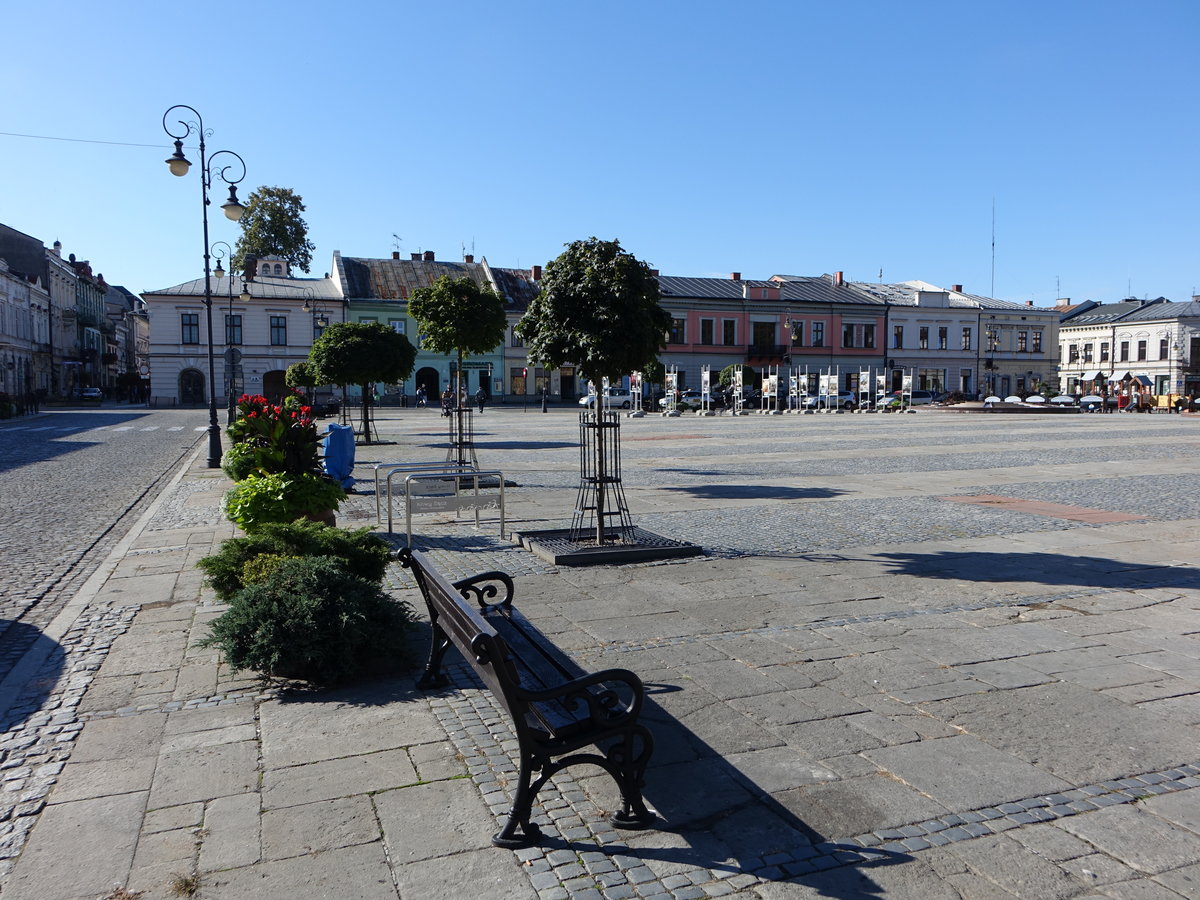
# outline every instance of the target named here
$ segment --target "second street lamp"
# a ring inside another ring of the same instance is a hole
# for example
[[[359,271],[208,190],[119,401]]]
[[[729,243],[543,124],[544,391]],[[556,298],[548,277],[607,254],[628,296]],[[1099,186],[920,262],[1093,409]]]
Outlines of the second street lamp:
[[[204,258],[204,303],[206,311],[208,335],[208,387],[209,423],[208,430],[209,448],[207,462],[208,468],[219,468],[221,461],[222,451],[219,425],[217,420],[210,256],[208,221],[209,191],[215,175],[229,186],[229,198],[221,205],[226,217],[233,221],[239,220],[246,209],[237,198],[236,185],[244,179],[246,172],[245,163],[238,154],[227,150],[216,151],[210,158],[206,152],[206,137],[212,133],[205,130],[201,115],[191,106],[177,105],[168,109],[163,116],[163,130],[174,139],[175,152],[165,161],[173,175],[185,176],[192,165],[183,152],[183,140],[194,133],[199,140]],[[228,176],[235,163],[216,167],[212,164],[221,155],[231,156],[240,168],[241,174],[234,179]],[[171,115],[177,111],[190,113],[196,117],[194,121],[182,118],[171,121]]]

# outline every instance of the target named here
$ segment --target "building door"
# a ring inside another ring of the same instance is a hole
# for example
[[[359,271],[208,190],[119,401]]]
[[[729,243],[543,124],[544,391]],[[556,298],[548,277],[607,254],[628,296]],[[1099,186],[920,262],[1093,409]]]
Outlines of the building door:
[[[426,395],[429,401],[436,401],[440,396],[442,392],[438,371],[432,367],[422,367],[416,374],[414,390],[421,387],[425,388]]]
[[[205,389],[205,377],[201,372],[195,369],[184,369],[179,376],[179,396],[180,404],[184,406],[202,406],[206,404],[207,400]]]
[[[576,400],[576,382],[575,369],[570,367],[563,367],[560,371],[560,386],[561,398],[565,401]]]
[[[285,379],[285,372],[282,370],[275,370],[264,373],[263,378],[263,393],[266,398],[274,403],[279,403],[285,395],[287,391]]]

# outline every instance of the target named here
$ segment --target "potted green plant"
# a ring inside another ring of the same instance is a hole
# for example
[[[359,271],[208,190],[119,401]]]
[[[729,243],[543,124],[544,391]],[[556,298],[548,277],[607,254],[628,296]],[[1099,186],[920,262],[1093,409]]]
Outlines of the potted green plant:
[[[309,473],[295,474],[280,473],[252,474],[236,484],[226,495],[224,509],[229,519],[248,533],[267,523],[287,523],[303,517],[333,525],[338,504],[347,496],[344,490],[337,482],[324,476]]]

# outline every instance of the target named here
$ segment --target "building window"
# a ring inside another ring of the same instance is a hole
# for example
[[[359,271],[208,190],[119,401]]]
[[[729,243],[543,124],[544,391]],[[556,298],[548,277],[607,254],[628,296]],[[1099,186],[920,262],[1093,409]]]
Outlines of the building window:
[[[240,345],[243,343],[242,332],[242,316],[239,314],[226,314],[225,319],[225,332],[226,336],[225,343],[228,345]]]
[[[736,344],[736,320],[732,319],[726,319],[722,321],[723,333],[723,344],[727,346],[732,346]]]
[[[686,344],[686,319],[673,318],[668,343],[673,344]]]
[[[1120,348],[1120,361],[1125,362],[1129,360],[1129,341],[1122,341],[1119,346]]]
[[[181,316],[181,344],[199,344],[199,313],[183,313]]]
[[[270,316],[270,346],[287,346],[287,320],[285,316]]]
[[[1042,333],[1038,331],[1034,331],[1032,334],[1032,353],[1042,353]]]
[[[948,350],[948,327],[939,327],[938,332],[938,349],[943,350]]]
[[[962,329],[962,333],[961,350],[968,351],[972,349],[972,330],[969,326]]]
[[[1139,340],[1137,343],[1137,361],[1145,361],[1147,358],[1147,340]]]
[[[892,345],[894,349],[902,349],[904,345],[904,327],[901,325],[893,325],[893,343]]]
[[[824,347],[824,340],[825,322],[814,322],[811,324],[812,342],[812,347]]]
[[[402,319],[389,319],[388,322],[389,327],[397,334],[406,334],[406,320]]]
[[[1077,344],[1068,344],[1068,363],[1073,364],[1079,362],[1079,350]]]
[[[281,264],[274,264],[274,275],[282,275],[282,269]]]
[[[874,349],[876,345],[875,342],[875,332],[876,326],[872,324],[863,325],[863,347],[867,349]]]
[[[929,330],[928,326],[921,326],[919,329],[919,348],[926,351],[929,347]]]
[[[525,347],[522,339],[519,335],[517,330],[514,326],[510,331],[510,347],[517,348]]]
[[[701,328],[700,343],[704,345],[713,345],[715,340],[715,321],[711,319],[701,319],[700,324]]]
[[[1083,360],[1085,363],[1089,363],[1093,361],[1093,355],[1094,346],[1092,343],[1088,343],[1083,346]]]
[[[1164,360],[1168,359],[1168,350],[1169,344],[1167,339],[1161,339],[1159,349],[1159,359]]]
[[[1100,345],[1100,362],[1108,362],[1110,359],[1110,346],[1108,342],[1102,342]],[[1035,332],[1035,349],[1040,342],[1040,334]]]
[[[843,324],[842,344],[843,348],[851,348],[855,347],[855,326],[851,324]]]
[[[1018,330],[1017,335],[1017,352],[1028,352],[1028,332],[1024,330]]]

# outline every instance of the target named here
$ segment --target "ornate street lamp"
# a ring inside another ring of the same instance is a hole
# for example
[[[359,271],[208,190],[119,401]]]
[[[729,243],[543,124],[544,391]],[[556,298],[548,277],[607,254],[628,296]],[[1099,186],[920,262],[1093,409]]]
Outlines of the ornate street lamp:
[[[194,133],[199,139],[204,255],[204,303],[206,310],[208,337],[208,354],[209,449],[207,465],[211,469],[220,467],[222,451],[216,404],[210,253],[208,222],[209,190],[212,185],[214,174],[229,186],[229,197],[221,207],[228,219],[238,221],[246,210],[236,195],[236,185],[244,179],[246,172],[245,164],[241,157],[232,151],[222,150],[207,157],[205,140],[212,132],[205,130],[201,115],[191,106],[177,105],[168,109],[163,116],[163,129],[175,142],[175,152],[165,161],[173,175],[185,176],[192,165],[183,152],[183,140]],[[239,176],[231,179],[229,173],[234,163],[214,168],[213,162],[223,154],[233,157],[242,171]],[[186,110],[195,116],[195,122],[187,119],[170,120],[176,110]]]

